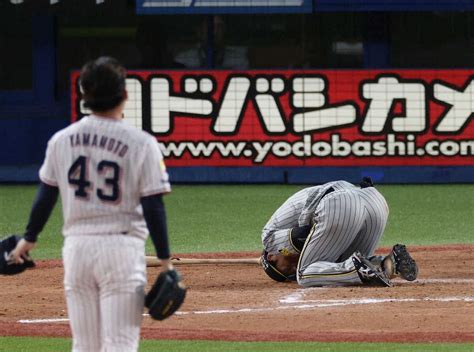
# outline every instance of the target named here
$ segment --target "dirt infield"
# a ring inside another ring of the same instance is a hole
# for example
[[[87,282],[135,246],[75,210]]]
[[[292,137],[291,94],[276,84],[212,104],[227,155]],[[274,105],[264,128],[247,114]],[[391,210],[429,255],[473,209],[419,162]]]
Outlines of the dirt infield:
[[[412,283],[396,280],[393,288],[358,287],[301,289],[294,283],[276,283],[267,278],[257,265],[197,265],[179,266],[189,290],[186,301],[178,314],[163,322],[154,322],[148,317],[144,318],[142,337],[152,339],[206,339],[240,341],[333,341],[410,342],[474,342],[474,245],[455,245],[442,247],[415,247],[410,249],[420,266],[419,279]],[[0,277],[0,336],[70,336],[62,284],[62,268],[59,261],[40,262],[38,268],[13,277]],[[194,255],[186,257],[257,257],[257,253],[222,253]],[[149,281],[153,281],[158,269],[149,267]]]

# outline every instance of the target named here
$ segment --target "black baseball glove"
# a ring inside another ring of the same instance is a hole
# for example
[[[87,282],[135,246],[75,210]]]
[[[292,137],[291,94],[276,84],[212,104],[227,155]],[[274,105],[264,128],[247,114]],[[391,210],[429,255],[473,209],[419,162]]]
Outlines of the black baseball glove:
[[[22,264],[16,264],[11,262],[10,258],[10,254],[16,246],[21,237],[16,235],[12,235],[0,241],[0,274],[7,275],[13,275],[18,274],[29,268],[36,266],[34,262],[30,257],[23,257],[24,261]]]
[[[172,315],[182,304],[185,298],[186,293],[186,289],[182,282],[179,274],[175,269],[164,272],[161,272],[145,298],[145,306],[149,309],[149,313],[152,318],[158,320],[163,320]]]

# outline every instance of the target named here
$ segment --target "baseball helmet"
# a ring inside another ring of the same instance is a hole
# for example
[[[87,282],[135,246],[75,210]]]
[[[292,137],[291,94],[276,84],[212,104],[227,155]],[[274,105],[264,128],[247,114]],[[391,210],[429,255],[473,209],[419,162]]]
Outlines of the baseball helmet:
[[[291,281],[296,281],[296,274],[288,275],[288,276],[279,271],[268,259],[267,257],[268,253],[264,250],[260,258],[260,264],[262,265],[263,269],[268,276],[274,280],[279,282],[283,282],[288,280]]]
[[[0,241],[0,274],[7,275],[13,275],[18,274],[29,268],[36,266],[34,262],[30,257],[24,258],[24,263],[20,264],[11,263],[9,258],[10,254],[15,248],[21,237],[16,235],[12,235]]]

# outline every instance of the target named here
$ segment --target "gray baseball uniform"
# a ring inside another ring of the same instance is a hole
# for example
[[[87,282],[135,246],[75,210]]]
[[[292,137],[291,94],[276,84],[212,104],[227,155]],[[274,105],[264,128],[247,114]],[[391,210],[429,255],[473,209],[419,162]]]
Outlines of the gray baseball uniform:
[[[303,189],[292,196],[278,208],[264,227],[262,235],[263,246],[268,253],[296,254],[300,256],[297,269],[297,282],[304,287],[314,286],[357,284],[361,282],[354,266],[351,255],[357,250],[367,257],[372,255],[383,233],[388,217],[388,206],[383,196],[373,187],[359,188],[345,181],[336,181],[322,185]],[[307,225],[313,225],[301,252],[293,246],[290,235],[291,228]]]

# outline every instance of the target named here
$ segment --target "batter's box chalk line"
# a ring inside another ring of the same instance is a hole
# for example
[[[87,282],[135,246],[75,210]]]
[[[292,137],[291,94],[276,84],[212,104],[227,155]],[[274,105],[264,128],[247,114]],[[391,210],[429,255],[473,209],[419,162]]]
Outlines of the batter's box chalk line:
[[[401,279],[397,279],[393,280],[395,283],[402,284],[439,284],[439,283],[444,284],[467,284],[474,283],[474,279],[450,278],[434,278],[430,279],[418,279],[414,281],[406,281]]]
[[[418,302],[474,302],[474,297],[460,297],[456,296],[440,297],[408,298],[396,299],[398,298],[371,298],[349,299],[333,300],[335,299],[321,300],[304,300],[304,295],[301,291],[287,296],[278,301],[284,305],[273,307],[250,308],[230,309],[224,309],[197,311],[179,311],[174,314],[181,316],[190,315],[216,315],[223,314],[272,312],[276,311],[287,310],[303,309],[307,310],[327,307],[342,306],[370,304],[387,303]],[[66,318],[54,319],[53,317],[48,319],[28,319],[18,320],[19,323],[26,324],[41,324],[65,322],[70,320]],[[148,314],[143,315],[148,317]]]
[[[304,298],[307,293],[314,292],[318,290],[330,290],[330,287],[316,287],[312,288],[300,289],[278,300],[282,304],[297,304],[302,303],[309,304],[314,308],[351,305],[364,304],[370,304],[396,302],[428,302],[432,301],[443,302],[451,302],[462,301],[469,302],[473,301],[474,297],[469,296],[463,297],[454,296],[450,297],[434,297],[412,298],[370,298],[348,299],[335,299],[313,300]],[[433,279],[421,279],[411,282],[399,280],[395,280],[396,283],[411,284],[433,284],[437,283],[456,284],[469,284],[474,283],[474,279],[468,279],[437,278]]]
[[[305,299],[305,294],[311,292],[311,289],[301,289],[278,300],[280,303],[289,305],[300,304],[304,303],[307,306],[314,308],[338,306],[357,305],[368,304],[389,303],[412,302],[457,302],[461,301],[466,302],[474,302],[474,296],[464,296],[431,297],[413,298],[369,298],[371,297],[352,299]]]
[[[243,313],[254,313],[301,309],[314,309],[328,307],[356,305],[370,304],[389,303],[420,302],[474,302],[474,296],[457,296],[435,297],[409,298],[376,298],[340,299],[323,299],[319,300],[309,299],[305,299],[305,294],[322,290],[329,290],[332,288],[316,288],[298,289],[278,300],[281,305],[274,307],[258,307],[227,309],[219,309],[195,311],[179,311],[174,314],[181,316],[192,315],[211,315]],[[404,283],[417,284],[431,284],[438,283],[461,284],[469,284],[474,283],[474,279],[420,279],[412,282],[400,281]],[[47,318],[43,319],[26,319],[18,320],[18,323],[27,324],[43,324],[69,322],[68,318]],[[148,313],[143,315],[147,317]]]

